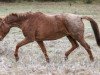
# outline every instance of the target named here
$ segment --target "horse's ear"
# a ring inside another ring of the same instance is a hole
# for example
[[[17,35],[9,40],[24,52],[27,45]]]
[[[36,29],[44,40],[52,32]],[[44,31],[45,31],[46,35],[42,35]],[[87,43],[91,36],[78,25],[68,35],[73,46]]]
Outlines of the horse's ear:
[[[13,13],[10,15],[18,17],[19,16],[15,13]]]
[[[12,13],[6,17],[7,22],[14,22],[18,19],[18,15],[16,13]]]

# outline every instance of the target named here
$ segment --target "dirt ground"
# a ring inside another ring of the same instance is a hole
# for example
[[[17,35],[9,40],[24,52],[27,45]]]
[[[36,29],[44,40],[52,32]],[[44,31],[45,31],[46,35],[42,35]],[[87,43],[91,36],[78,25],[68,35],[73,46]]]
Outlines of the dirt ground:
[[[65,61],[64,59],[64,55],[66,51],[67,51],[71,48],[71,44],[70,43],[66,37],[64,37],[60,39],[52,41],[45,41],[46,49],[47,47],[48,54],[50,58],[50,63],[47,63],[41,50],[37,44],[36,42],[31,43],[24,46],[19,49],[19,54],[20,58],[18,62],[15,61],[14,56],[14,51],[17,43],[21,41],[24,37],[20,29],[15,27],[10,30],[9,34],[5,37],[3,41],[0,41],[0,75],[100,75],[100,49],[97,45],[94,37],[94,33],[93,32],[90,24],[88,21],[84,21],[85,27],[85,36],[84,34],[85,39],[90,46],[91,48],[91,50],[95,59],[94,62],[92,62],[90,61],[87,53],[83,47],[81,46],[72,52],[69,56],[68,60]],[[42,12],[51,14],[54,13],[72,13],[82,15],[87,15],[94,18],[97,23],[98,23],[99,29],[100,31],[100,4],[94,4],[90,5],[84,4],[74,4],[70,7],[67,3],[61,2],[63,3],[56,3],[52,2],[54,3],[31,3],[21,4],[16,3],[12,4],[13,3],[5,4],[0,4],[0,16],[4,16],[12,12],[19,12],[34,11],[32,12],[38,11],[42,11]]]

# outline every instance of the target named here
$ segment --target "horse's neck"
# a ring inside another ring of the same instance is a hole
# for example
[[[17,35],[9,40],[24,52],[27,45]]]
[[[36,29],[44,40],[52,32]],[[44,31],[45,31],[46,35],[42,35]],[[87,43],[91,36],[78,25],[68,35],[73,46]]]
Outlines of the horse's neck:
[[[10,26],[12,27],[16,27],[21,28],[22,24],[26,21],[27,17],[28,16],[19,16],[18,21],[13,25]]]
[[[36,16],[32,15],[33,14],[27,14],[25,15],[19,16],[19,20],[18,25],[15,26],[21,28],[22,28],[24,23],[26,23],[26,21],[34,19],[32,18]]]
[[[28,20],[34,19],[38,17],[40,15],[38,14],[34,14],[34,15],[29,13],[24,15],[19,15],[18,20],[15,24],[16,25],[12,25],[11,27],[15,27],[22,28],[23,27],[23,23],[24,23]]]

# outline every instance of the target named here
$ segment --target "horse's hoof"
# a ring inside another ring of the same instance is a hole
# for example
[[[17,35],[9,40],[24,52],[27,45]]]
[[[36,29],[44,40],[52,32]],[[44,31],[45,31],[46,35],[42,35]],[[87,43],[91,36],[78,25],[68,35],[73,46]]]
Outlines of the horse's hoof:
[[[65,61],[68,60],[68,57],[65,57]]]
[[[89,60],[93,62],[94,60],[94,58],[92,58]]]
[[[48,59],[45,61],[48,63],[50,63],[50,60]]]
[[[15,57],[16,61],[16,63],[19,59],[19,57]]]
[[[14,54],[16,62],[20,59],[19,58],[18,54],[14,53],[16,54]]]

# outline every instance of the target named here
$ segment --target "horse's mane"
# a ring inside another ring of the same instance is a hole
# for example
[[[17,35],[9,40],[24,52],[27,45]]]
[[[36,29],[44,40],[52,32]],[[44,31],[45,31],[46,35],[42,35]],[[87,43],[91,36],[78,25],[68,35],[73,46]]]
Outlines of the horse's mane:
[[[18,18],[22,18],[23,16],[23,20],[27,15],[31,14],[31,12],[26,12],[28,13],[12,13],[6,16],[5,19],[6,21],[13,20],[13,19],[15,16],[18,20]]]
[[[14,17],[18,18],[16,19],[21,19],[22,20],[29,17],[30,16],[35,15],[33,14],[37,15],[35,14],[40,15],[44,13],[40,12],[34,12],[36,13],[31,12],[28,12],[24,13],[12,13],[6,16],[5,19],[6,21],[13,20],[14,20]]]

